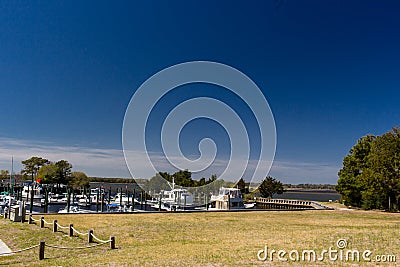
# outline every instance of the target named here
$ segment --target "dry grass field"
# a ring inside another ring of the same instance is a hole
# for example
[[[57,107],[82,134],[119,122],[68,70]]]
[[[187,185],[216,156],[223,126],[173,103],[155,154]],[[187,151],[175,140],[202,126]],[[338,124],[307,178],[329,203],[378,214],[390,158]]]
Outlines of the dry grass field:
[[[275,211],[176,213],[97,214],[46,215],[45,220],[50,221],[57,219],[60,224],[66,226],[73,222],[75,228],[84,232],[93,229],[95,235],[102,239],[107,239],[111,236],[115,236],[117,249],[111,250],[107,244],[89,249],[78,249],[74,250],[46,248],[44,260],[38,261],[38,248],[9,256],[0,257],[0,266],[172,266],[303,266],[308,265],[329,266],[375,266],[377,262],[353,261],[331,261],[326,255],[324,260],[312,262],[304,261],[295,262],[290,260],[286,262],[278,261],[276,254],[273,260],[260,261],[256,254],[267,245],[270,250],[284,250],[288,253],[292,250],[314,250],[319,254],[322,250],[337,249],[337,239],[343,239],[347,241],[346,249],[369,250],[373,252],[371,259],[376,255],[396,255],[398,265],[400,254],[400,214],[392,214],[370,211],[314,211]],[[45,240],[47,244],[69,247],[87,246],[87,237],[68,237],[67,230],[53,233],[50,226],[42,230],[38,225],[29,225],[25,223],[15,223],[0,218],[0,238],[13,250],[21,249],[38,244],[40,240]],[[393,267],[396,263],[379,264]],[[40,218],[37,214],[34,218]]]

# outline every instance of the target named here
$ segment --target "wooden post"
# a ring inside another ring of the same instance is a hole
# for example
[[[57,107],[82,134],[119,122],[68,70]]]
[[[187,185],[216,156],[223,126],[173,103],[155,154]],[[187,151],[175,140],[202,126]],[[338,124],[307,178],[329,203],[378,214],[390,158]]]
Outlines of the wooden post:
[[[30,212],[31,214],[33,210],[33,206],[34,192],[33,185],[32,185],[30,197]],[[33,175],[32,176],[33,178]]]
[[[105,211],[102,209],[104,209],[103,205],[104,207],[104,194],[102,191],[101,196],[100,210],[101,212]]]
[[[143,210],[143,191],[141,191],[140,194],[140,209]]]
[[[57,220],[54,220],[53,223],[53,232],[57,232]]]
[[[40,221],[40,228],[44,228],[44,218],[45,217],[41,216]]]
[[[208,196],[207,194],[205,197],[206,207],[207,212],[209,209]]]
[[[67,188],[67,213],[71,212],[70,211],[70,190],[71,189]]]
[[[99,193],[100,189],[101,188],[97,188],[96,203],[96,212],[100,211],[99,210],[98,203],[99,205],[99,195],[100,191]]]
[[[134,187],[133,191],[132,202],[132,211],[134,211],[135,207],[135,196],[136,192]]]
[[[26,196],[26,201],[28,201],[29,200],[30,188],[31,187],[27,186],[28,190]]]
[[[88,235],[88,243],[92,243],[93,242],[93,238],[92,233],[93,235],[93,230],[89,230]]]
[[[227,209],[230,210],[231,209],[231,205],[230,194],[226,195],[228,196],[228,201],[227,205],[228,205]]]
[[[111,242],[110,243],[110,247],[111,249],[115,249],[115,237],[113,236],[110,237]]]
[[[39,260],[43,260],[44,258],[45,245],[45,241],[40,241],[39,250]]]
[[[161,193],[162,195],[162,191],[161,191],[159,199],[159,206],[158,211],[161,211],[162,197]]]
[[[69,237],[72,237],[73,235],[73,224],[70,224],[69,227]]]
[[[111,187],[109,187],[108,196],[108,205],[110,205],[111,197]]]
[[[45,188],[45,192],[44,207],[44,213],[47,213],[48,211],[48,192],[47,188]]]
[[[122,188],[120,188],[120,206],[122,210]],[[117,191],[118,193],[118,190]]]
[[[130,203],[129,196],[129,190],[125,191],[128,193],[126,193],[127,197],[127,205],[128,207]]]
[[[32,220],[33,222],[32,218],[32,214],[29,214],[28,220],[28,224],[32,224]]]

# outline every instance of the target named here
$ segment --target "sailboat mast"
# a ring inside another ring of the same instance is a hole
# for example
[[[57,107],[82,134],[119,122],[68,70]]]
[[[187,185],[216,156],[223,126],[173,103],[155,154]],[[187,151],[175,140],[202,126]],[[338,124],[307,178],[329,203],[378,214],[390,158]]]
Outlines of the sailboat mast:
[[[14,182],[15,182],[13,178],[14,178],[13,175],[13,157],[12,155],[11,168],[10,176],[10,180],[11,190],[13,194],[14,192]]]

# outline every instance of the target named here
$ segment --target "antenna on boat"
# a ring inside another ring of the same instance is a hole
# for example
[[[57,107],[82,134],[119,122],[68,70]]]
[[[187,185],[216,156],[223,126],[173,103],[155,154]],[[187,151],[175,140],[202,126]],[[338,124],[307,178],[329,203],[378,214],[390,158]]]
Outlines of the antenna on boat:
[[[175,185],[174,178],[173,176],[172,179],[172,183],[171,183],[167,181],[167,183],[171,189],[172,190],[174,190]]]

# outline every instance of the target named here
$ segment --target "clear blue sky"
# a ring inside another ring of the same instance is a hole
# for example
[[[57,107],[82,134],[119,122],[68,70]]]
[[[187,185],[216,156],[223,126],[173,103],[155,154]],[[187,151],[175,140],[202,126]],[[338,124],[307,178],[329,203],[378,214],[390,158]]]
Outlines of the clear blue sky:
[[[71,161],[75,168],[97,176],[128,176],[121,154],[121,133],[124,112],[135,90],[154,73],[174,64],[196,60],[210,60],[230,65],[248,75],[262,90],[274,114],[277,132],[276,162],[271,171],[273,175],[285,182],[335,183],[342,159],[358,138],[368,133],[381,134],[399,124],[400,101],[400,2],[396,1],[276,1],[124,1],[58,1],[32,2],[6,1],[0,2],[0,169],[9,169],[10,156],[14,155],[17,162],[39,153],[53,160],[64,158]],[[183,146],[190,150],[190,142],[198,131],[188,129]],[[212,92],[210,87],[197,86],[184,99],[201,94],[201,90]],[[212,123],[209,129],[224,135],[222,130]],[[221,150],[228,148],[221,138]]]

